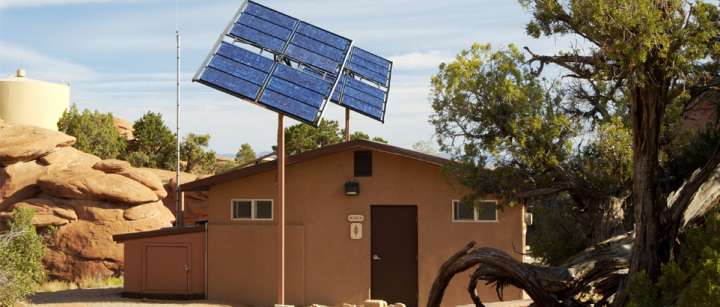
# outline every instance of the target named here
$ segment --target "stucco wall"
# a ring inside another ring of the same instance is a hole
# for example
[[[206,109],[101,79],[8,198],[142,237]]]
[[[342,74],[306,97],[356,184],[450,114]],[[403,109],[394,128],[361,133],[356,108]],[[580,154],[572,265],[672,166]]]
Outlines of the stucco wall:
[[[288,226],[288,302],[295,305],[357,303],[370,297],[370,205],[413,205],[418,207],[418,224],[419,304],[424,305],[433,280],[441,264],[452,254],[472,240],[483,246],[492,246],[506,251],[520,260],[521,256],[512,250],[523,250],[523,210],[520,206],[499,211],[497,223],[452,223],[452,200],[462,198],[463,189],[448,182],[438,166],[377,151],[373,152],[373,176],[355,178],[360,184],[360,196],[345,196],[343,184],[353,178],[353,151],[347,151],[288,166],[286,182],[286,218]],[[260,222],[234,221],[230,220],[230,201],[234,198],[250,198],[273,199],[276,191],[275,172],[270,171],[214,186],[210,189],[209,222],[209,298],[255,305],[273,305],[275,278],[275,249],[273,221]],[[444,306],[471,303],[466,291],[468,274],[459,274],[446,293]],[[347,217],[351,213],[365,216],[363,239],[350,240]],[[483,299],[489,301],[497,300],[493,288],[482,288],[479,292]],[[507,288],[504,299],[520,299],[520,290]],[[298,259],[294,259],[301,251],[305,269],[300,274]],[[304,246],[292,240],[299,240],[296,227],[301,227]],[[233,264],[240,265],[250,271],[234,268],[236,274],[227,274]],[[304,295],[290,293],[304,287]],[[241,281],[250,278],[253,282]]]
[[[170,294],[200,294],[205,292],[205,263],[203,255],[204,245],[204,232],[190,233],[133,239],[124,242],[125,265],[124,270],[124,291],[131,293]],[[147,255],[148,247],[175,247],[186,246],[189,250],[190,265],[188,275],[187,292],[159,290],[150,288],[148,284],[159,285],[164,289],[172,288],[176,290],[177,278],[168,278],[169,273],[156,270],[149,270],[147,266],[173,257],[173,255],[162,254],[163,252]],[[148,276],[149,271],[153,276]]]

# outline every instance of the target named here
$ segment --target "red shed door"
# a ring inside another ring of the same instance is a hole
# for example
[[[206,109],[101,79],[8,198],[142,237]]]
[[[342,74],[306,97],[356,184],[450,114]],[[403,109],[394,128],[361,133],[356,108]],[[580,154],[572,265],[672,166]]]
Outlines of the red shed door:
[[[382,299],[390,303],[403,303],[411,307],[418,306],[418,261],[417,208],[413,206],[371,206],[371,294],[373,299]]]
[[[190,265],[189,246],[183,245],[146,245],[146,252],[144,289],[149,292],[168,294],[189,294],[189,275]]]

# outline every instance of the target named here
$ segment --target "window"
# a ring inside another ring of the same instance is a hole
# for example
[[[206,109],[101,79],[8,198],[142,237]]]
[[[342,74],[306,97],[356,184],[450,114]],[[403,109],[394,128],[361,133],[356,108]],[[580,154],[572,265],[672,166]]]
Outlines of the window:
[[[231,219],[236,220],[273,220],[273,200],[263,200],[237,199],[231,201]]]
[[[266,219],[271,220],[273,216],[272,214],[273,209],[272,202],[271,200],[256,200],[255,203],[256,208],[255,213],[255,218],[258,219]]]
[[[354,177],[367,177],[372,176],[372,151],[354,151]]]
[[[232,219],[252,219],[252,201],[246,200],[236,200],[232,202]]]
[[[493,200],[489,201],[488,200],[478,201],[475,205],[456,200],[453,203],[453,221],[482,222],[493,222],[497,221],[497,202]]]

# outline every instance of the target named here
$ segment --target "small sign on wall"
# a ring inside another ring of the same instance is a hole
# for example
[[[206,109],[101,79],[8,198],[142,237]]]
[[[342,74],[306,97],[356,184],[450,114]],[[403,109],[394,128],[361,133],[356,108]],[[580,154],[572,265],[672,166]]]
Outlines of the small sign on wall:
[[[360,223],[351,223],[350,226],[350,238],[354,240],[357,240],[362,239],[362,224]]]
[[[359,214],[350,214],[352,215],[348,215],[348,221],[351,222],[363,222],[364,220],[364,216]]]

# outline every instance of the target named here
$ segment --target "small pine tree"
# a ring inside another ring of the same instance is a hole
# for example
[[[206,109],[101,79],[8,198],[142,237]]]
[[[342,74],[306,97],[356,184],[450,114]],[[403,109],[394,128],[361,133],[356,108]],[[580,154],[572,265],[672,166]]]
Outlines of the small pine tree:
[[[238,165],[242,165],[250,162],[256,159],[256,154],[251,145],[247,143],[243,143],[235,156],[235,160]]]
[[[149,167],[174,170],[176,162],[176,142],[175,135],[165,124],[160,113],[148,112],[135,122],[133,126],[135,139],[131,144],[128,149],[127,159],[136,167]]]
[[[182,161],[185,161],[185,166],[184,171],[187,172],[203,174],[213,173],[215,171],[216,157],[216,153],[213,151],[206,151],[206,148],[209,146],[210,134],[197,134],[189,133],[184,139],[180,147],[180,156]]]

